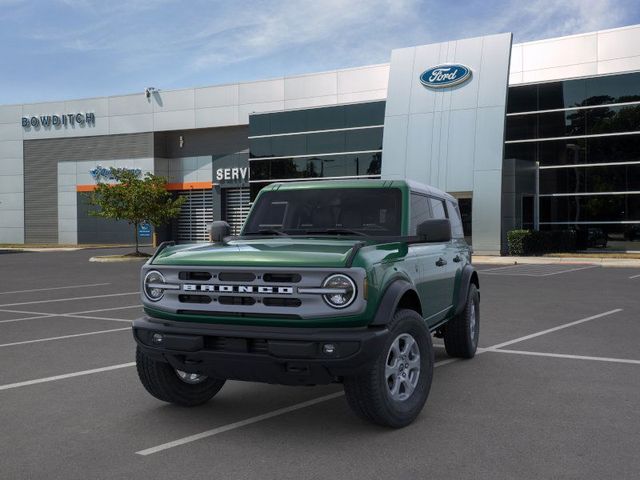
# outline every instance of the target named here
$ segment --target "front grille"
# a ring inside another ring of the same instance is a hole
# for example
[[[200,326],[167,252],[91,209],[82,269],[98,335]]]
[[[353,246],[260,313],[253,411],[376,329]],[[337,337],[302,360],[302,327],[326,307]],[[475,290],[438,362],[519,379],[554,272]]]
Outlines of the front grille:
[[[179,301],[182,303],[187,303],[206,304],[211,303],[212,299],[206,295],[179,295]]]
[[[182,272],[179,272],[179,280],[198,281],[209,281],[212,277],[211,273],[202,271],[186,271]]]
[[[298,320],[301,319],[301,315],[289,314],[278,314],[258,313],[240,312],[232,311],[234,312],[216,311],[196,310],[180,309],[175,312],[179,315],[183,314],[186,315],[200,316],[204,318],[211,317],[230,317],[249,318],[272,319]]]
[[[256,275],[252,273],[248,272],[222,272],[217,276],[221,282],[252,282],[256,279]]]
[[[301,280],[301,275],[296,273],[265,273],[263,276],[263,281],[269,283],[299,283]]]
[[[253,305],[257,302],[253,297],[232,296],[218,296],[218,302],[223,305]]]
[[[299,307],[302,303],[300,299],[296,298],[267,297],[263,299],[263,303],[265,306],[276,307]]]

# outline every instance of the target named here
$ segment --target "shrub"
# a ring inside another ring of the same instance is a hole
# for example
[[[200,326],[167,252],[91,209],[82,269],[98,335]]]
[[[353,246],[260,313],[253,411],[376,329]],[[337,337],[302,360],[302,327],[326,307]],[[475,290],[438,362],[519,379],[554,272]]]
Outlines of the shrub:
[[[576,242],[576,232],[571,230],[549,231],[513,230],[507,233],[508,254],[512,256],[533,255],[538,255],[555,252],[575,251],[577,249]]]

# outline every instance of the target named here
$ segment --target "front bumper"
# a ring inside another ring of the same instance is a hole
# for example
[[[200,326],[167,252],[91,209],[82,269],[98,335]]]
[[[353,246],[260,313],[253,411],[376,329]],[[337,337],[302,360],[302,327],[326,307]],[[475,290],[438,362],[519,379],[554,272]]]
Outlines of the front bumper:
[[[385,327],[336,329],[210,325],[161,320],[150,317],[144,317],[133,322],[133,335],[140,349],[154,359],[167,362],[177,369],[189,372],[204,374],[210,377],[291,385],[311,385],[334,383],[343,377],[358,374],[379,354],[389,332]],[[332,353],[327,350],[326,345],[334,346]],[[155,333],[161,335],[161,340],[154,340]]]

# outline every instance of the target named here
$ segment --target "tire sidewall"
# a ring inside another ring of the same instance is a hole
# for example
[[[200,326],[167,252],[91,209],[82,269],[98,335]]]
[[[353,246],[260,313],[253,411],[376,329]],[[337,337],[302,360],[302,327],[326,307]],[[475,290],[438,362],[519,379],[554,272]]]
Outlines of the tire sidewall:
[[[377,375],[383,403],[389,414],[401,424],[409,424],[422,409],[429,393],[432,381],[433,373],[434,355],[431,336],[424,320],[419,314],[410,310],[399,310],[394,317],[394,323],[390,331],[388,340],[376,362]],[[411,396],[403,401],[393,400],[389,394],[385,370],[387,355],[392,344],[401,333],[408,333],[416,340],[420,353],[421,368],[417,386]]]

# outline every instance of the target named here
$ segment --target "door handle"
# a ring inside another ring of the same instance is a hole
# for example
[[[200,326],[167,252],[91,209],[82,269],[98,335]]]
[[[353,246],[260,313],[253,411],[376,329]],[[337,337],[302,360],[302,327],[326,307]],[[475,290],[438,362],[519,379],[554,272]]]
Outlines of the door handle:
[[[457,263],[461,262],[462,258],[458,255],[456,255],[453,259],[453,261]]]
[[[440,258],[435,262],[436,266],[440,267],[446,265],[447,263],[446,259]]]

